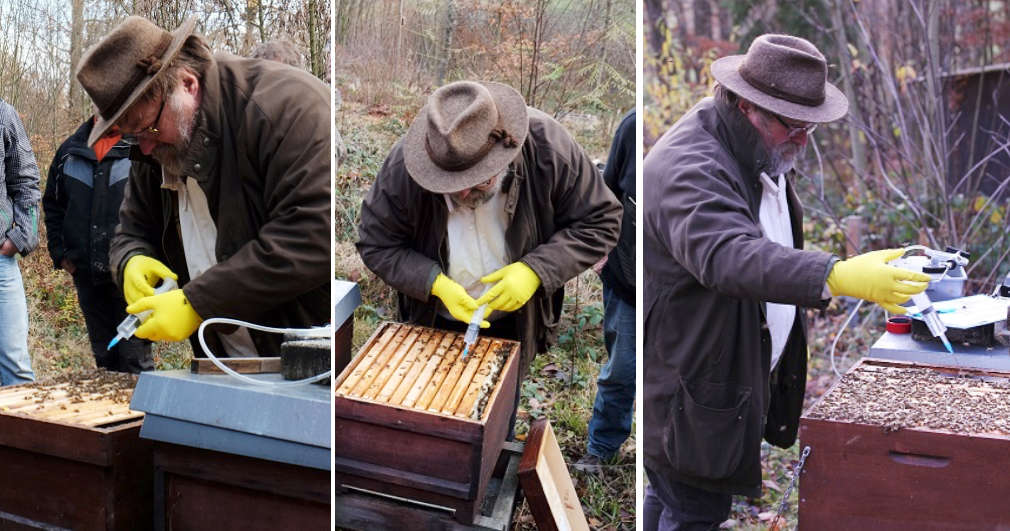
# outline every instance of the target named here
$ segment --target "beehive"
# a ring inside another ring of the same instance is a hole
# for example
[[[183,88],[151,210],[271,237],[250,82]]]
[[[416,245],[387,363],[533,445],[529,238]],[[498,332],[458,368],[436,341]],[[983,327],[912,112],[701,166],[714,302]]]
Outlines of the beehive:
[[[383,323],[335,381],[335,414],[334,467],[337,484],[363,488],[456,509],[456,519],[467,524],[472,520],[507,436],[516,398],[519,342],[481,336],[464,359],[462,334],[407,324]]]
[[[128,375],[98,371],[84,375],[67,375],[56,381],[0,388],[0,478],[0,527],[28,521],[34,524],[77,529],[141,529],[151,526],[153,470],[151,443],[138,437],[144,414],[128,409],[135,379]]]
[[[382,335],[351,364],[349,373],[343,379],[336,392],[339,396],[460,418],[481,419],[491,390],[497,382],[511,348],[504,340],[479,337],[467,355],[463,357],[464,339],[460,334],[427,328],[393,324],[384,328]]]
[[[27,384],[0,389],[0,414],[13,414],[47,422],[58,422],[81,427],[92,428],[143,418],[143,413],[130,410],[129,404],[136,378],[128,374],[96,371],[84,376],[68,375],[49,382]]]
[[[990,529],[1010,526],[1010,516],[1005,501],[1010,495],[1010,478],[998,464],[1010,458],[1010,373],[994,372],[864,358],[837,383],[800,419],[800,446],[812,448],[800,479],[799,528],[804,529]]]

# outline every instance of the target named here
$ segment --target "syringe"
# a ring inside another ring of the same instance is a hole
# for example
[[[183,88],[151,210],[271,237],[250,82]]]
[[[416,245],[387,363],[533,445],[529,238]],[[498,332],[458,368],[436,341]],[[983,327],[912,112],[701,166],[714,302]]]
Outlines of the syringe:
[[[128,314],[126,318],[117,326],[117,335],[112,339],[107,347],[109,351],[121,340],[130,338],[144,321],[150,316],[153,310],[147,310],[136,314]],[[159,286],[155,288],[154,294],[161,294],[177,288],[177,284],[175,280],[170,278],[163,278]]]
[[[925,292],[921,292],[912,296],[912,300],[916,306],[924,321],[933,336],[940,339],[949,353],[953,354],[953,349],[945,334],[946,328]]]
[[[468,326],[464,336],[464,348],[462,354],[462,359],[465,359],[469,350],[477,340],[479,328],[487,308],[486,304],[477,308],[474,312]]]

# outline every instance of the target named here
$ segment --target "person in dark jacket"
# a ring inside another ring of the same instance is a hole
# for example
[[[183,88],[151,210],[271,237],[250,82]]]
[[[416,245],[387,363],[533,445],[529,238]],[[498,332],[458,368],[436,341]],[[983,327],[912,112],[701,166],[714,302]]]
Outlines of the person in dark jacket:
[[[109,266],[109,244],[118,221],[118,214],[130,170],[129,145],[122,141],[118,129],[113,128],[92,147],[86,143],[94,125],[94,118],[89,118],[58,149],[49,168],[43,206],[48,237],[48,248],[54,267],[66,271],[73,279],[97,366],[109,370],[134,373],[154,368],[149,342],[136,338],[121,341],[109,351],[108,344],[117,334],[116,327],[126,316],[126,302],[113,280]]]
[[[330,109],[328,88],[309,73],[277,62],[212,52],[204,38],[194,33],[195,21],[192,17],[171,33],[140,17],[128,17],[84,54],[76,76],[97,107],[100,116],[87,142],[94,143],[111,125],[118,125],[125,138],[135,144],[130,157],[134,161],[110,251],[110,265],[132,313],[154,312],[136,332],[137,337],[175,342],[189,337],[206,317],[226,317],[273,327],[308,327],[326,324],[330,319]],[[277,356],[282,336],[237,327],[217,327],[207,332],[208,346],[215,354],[233,356]],[[154,295],[155,286],[167,278],[177,279],[180,288]]]
[[[721,58],[711,65],[717,84],[714,98],[703,99],[665,133],[645,159],[643,181],[644,206],[642,235],[644,264],[643,441],[645,470],[649,479],[643,517],[646,529],[715,529],[728,517],[732,495],[761,496],[760,448],[762,436],[771,444],[787,448],[795,442],[805,387],[807,353],[803,307],[824,308],[831,296],[846,295],[876,302],[895,313],[905,313],[898,305],[927,287],[928,276],[887,265],[902,250],[879,250],[840,261],[829,253],[802,250],[802,210],[787,176],[815,125],[843,118],[847,111],[847,98],[826,80],[827,64],[823,55],[807,40],[785,35],[763,35],[754,41],[746,54]]]
[[[400,318],[408,322],[450,330],[463,331],[477,307],[488,304],[482,334],[521,340],[520,374],[524,376],[535,353],[545,351],[554,340],[562,306],[565,282],[592,266],[614,246],[619,232],[621,207],[581,148],[561,125],[539,110],[527,107],[519,92],[500,83],[461,81],[441,87],[430,96],[405,135],[394,146],[362,204],[357,248],[365,265],[399,293]]]
[[[608,187],[621,201],[623,208],[621,231],[617,244],[607,257],[600,271],[603,288],[604,310],[604,341],[608,354],[608,361],[601,369],[597,382],[597,390],[592,416],[588,425],[588,440],[586,453],[573,467],[588,472],[598,472],[602,463],[612,460],[630,434],[636,387],[635,229],[636,193],[636,112],[632,110],[623,118],[616,131],[603,174],[604,180]]]

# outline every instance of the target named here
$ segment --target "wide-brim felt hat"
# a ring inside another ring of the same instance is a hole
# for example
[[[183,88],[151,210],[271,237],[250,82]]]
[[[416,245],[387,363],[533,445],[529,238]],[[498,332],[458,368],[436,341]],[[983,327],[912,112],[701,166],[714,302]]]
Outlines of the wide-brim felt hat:
[[[76,77],[95,104],[98,116],[88,140],[89,145],[94,144],[144,93],[154,79],[165,70],[182,48],[187,38],[193,35],[196,22],[195,17],[190,17],[173,31],[169,32],[143,17],[131,16],[125,19],[99,41],[86,51],[80,62]]]
[[[815,46],[805,39],[788,35],[766,34],[755,39],[745,55],[734,55],[721,58],[712,63],[711,72],[714,78],[727,89],[764,109],[794,120],[811,123],[826,123],[842,118],[848,111],[848,100],[839,89],[827,81],[827,61]]]
[[[526,104],[522,96],[510,86],[493,82],[458,81],[444,86],[432,93],[411,124],[402,144],[404,163],[409,174],[422,188],[435,193],[452,193],[476,186],[501,173],[518,155],[527,136],[529,121]]]

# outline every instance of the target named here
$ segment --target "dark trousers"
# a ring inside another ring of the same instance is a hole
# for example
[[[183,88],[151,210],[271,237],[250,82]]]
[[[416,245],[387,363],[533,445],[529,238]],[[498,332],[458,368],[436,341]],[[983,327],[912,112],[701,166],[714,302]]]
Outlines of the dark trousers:
[[[720,524],[728,518],[731,506],[732,496],[728,494],[717,493],[703,490],[647,472],[650,484],[646,487],[643,505],[643,531],[706,531],[719,529]]]
[[[107,349],[108,344],[117,334],[116,328],[127,315],[125,311],[126,301],[113,282],[93,284],[90,273],[78,271],[73,277],[96,365],[112,371],[135,373],[154,369],[154,365],[149,341],[134,337],[121,341],[111,350]]]

